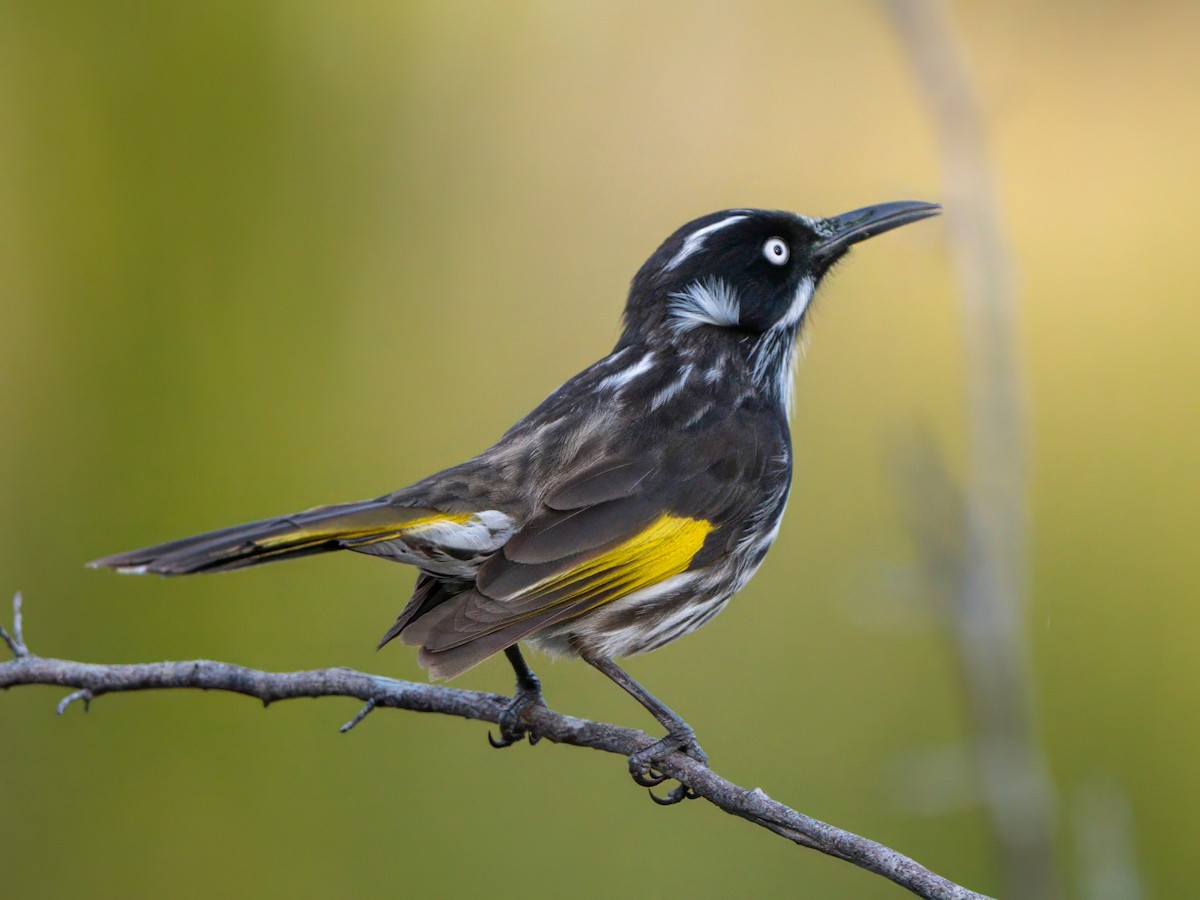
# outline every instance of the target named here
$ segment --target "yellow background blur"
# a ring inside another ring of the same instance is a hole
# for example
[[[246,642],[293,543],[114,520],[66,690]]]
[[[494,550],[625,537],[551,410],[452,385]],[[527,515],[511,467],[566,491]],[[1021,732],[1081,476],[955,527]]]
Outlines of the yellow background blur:
[[[751,204],[826,215],[885,199],[940,199],[936,144],[913,77],[888,21],[874,3],[0,3],[0,592],[25,591],[27,640],[40,654],[104,662],[210,657],[274,670],[341,665],[420,679],[411,650],[372,647],[406,599],[411,572],[347,553],[209,579],[127,579],[83,569],[87,559],[215,527],[390,490],[481,450],[560,382],[611,347],[628,278],[664,236],[695,214]],[[985,105],[1002,213],[1016,263],[1033,450],[1031,642],[1039,728],[1058,793],[1059,859],[1074,891],[1089,796],[1116,797],[1145,890],[1176,897],[1194,882],[1195,813],[1200,807],[1200,553],[1199,263],[1200,7],[1193,3],[961,3],[953,9]],[[901,889],[697,804],[661,811],[629,782],[619,758],[547,745],[492,752],[479,725],[418,714],[378,713],[347,737],[336,731],[358,705],[334,700],[262,708],[242,697],[174,693],[112,696],[54,718],[59,691],[27,687],[0,697],[0,882],[14,896],[761,895],[896,897]],[[796,395],[796,482],[782,534],[760,575],[713,625],[628,667],[690,720],[718,771],[808,812],[885,842],[978,891],[1001,889],[989,827],[953,764],[966,722],[951,644],[927,612],[891,454],[897,432],[929,427],[957,466],[965,454],[960,313],[943,224],[912,226],[861,247],[825,286]],[[551,704],[567,712],[650,728],[646,715],[585,665],[537,660]],[[500,658],[462,677],[462,686],[509,691],[512,673]]]

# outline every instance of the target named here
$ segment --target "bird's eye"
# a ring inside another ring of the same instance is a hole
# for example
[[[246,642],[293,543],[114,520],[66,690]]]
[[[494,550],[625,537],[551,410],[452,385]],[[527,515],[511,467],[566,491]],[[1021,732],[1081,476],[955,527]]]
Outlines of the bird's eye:
[[[762,250],[763,254],[767,261],[775,265],[783,265],[787,263],[790,255],[788,245],[780,238],[774,237],[767,240],[764,244]]]

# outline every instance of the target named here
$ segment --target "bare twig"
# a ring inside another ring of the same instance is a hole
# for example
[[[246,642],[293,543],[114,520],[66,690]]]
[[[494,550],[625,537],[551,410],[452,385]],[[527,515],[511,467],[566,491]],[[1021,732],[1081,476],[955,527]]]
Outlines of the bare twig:
[[[356,715],[339,729],[340,733],[347,733],[359,724],[376,708],[377,704],[376,699],[371,697]]]
[[[81,701],[83,704],[85,713],[90,710],[90,703],[94,698],[95,695],[89,689],[83,688],[73,692],[64,698],[56,707],[56,714],[60,716],[64,714],[69,706],[74,702]]]
[[[1033,728],[1033,692],[1024,635],[1027,590],[1028,490],[1025,397],[1017,329],[1017,294],[994,191],[983,117],[945,4],[939,0],[886,0],[886,5],[930,111],[941,152],[947,227],[959,273],[968,374],[969,476],[960,499],[950,490],[938,491],[948,499],[946,520],[935,530],[961,527],[966,543],[950,565],[958,582],[948,606],[972,719],[973,749],[986,803],[997,836],[1009,895],[1025,898],[1050,898],[1060,894],[1054,858],[1054,789]],[[927,469],[941,470],[937,459]]]
[[[279,700],[333,696],[357,698],[367,704],[341,731],[349,731],[374,709],[382,707],[452,715],[496,724],[509,699],[501,695],[396,680],[339,667],[277,674],[209,660],[121,665],[102,665],[39,657],[24,651],[14,659],[0,664],[0,689],[39,683],[77,689],[58,706],[60,714],[74,699],[86,702],[110,693],[158,689],[195,689],[227,691],[257,698],[266,705]],[[732,783],[683,753],[677,752],[655,763],[657,770],[690,786],[694,792],[727,813],[746,819],[796,843],[836,857],[884,877],[922,897],[949,900],[988,900],[985,896],[959,886],[888,847],[807,816],[771,799],[761,789],[748,790]],[[529,709],[529,724],[535,734],[550,741],[628,756],[656,742],[654,738],[642,731],[566,716],[539,705]]]
[[[15,658],[19,659],[29,655],[28,647],[24,644],[22,613],[22,594],[18,592],[14,595],[13,604],[13,633],[11,634],[0,624],[0,637],[5,643]]]

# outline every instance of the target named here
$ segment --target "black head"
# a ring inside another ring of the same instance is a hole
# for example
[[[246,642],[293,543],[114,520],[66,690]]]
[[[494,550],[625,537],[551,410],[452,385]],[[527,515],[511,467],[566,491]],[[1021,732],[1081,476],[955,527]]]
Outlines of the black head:
[[[627,303],[622,344],[665,339],[700,328],[719,329],[739,335],[753,335],[771,331],[797,331],[820,280],[854,243],[940,212],[940,206],[930,203],[906,201],[879,205],[828,218],[812,218],[779,211],[736,209],[713,213],[690,222],[671,235],[645,263],[634,278]]]

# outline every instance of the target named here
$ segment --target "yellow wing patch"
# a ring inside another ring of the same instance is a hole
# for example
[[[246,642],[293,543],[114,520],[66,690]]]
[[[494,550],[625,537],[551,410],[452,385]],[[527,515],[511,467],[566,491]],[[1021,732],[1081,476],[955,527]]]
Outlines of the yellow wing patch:
[[[565,572],[549,577],[521,592],[520,599],[555,592],[564,591],[554,601],[556,606],[592,597],[602,597],[596,605],[600,605],[636,591],[659,583],[685,571],[715,526],[707,520],[664,514],[638,534],[613,548]]]
[[[495,633],[505,633],[519,640],[521,623],[530,623],[531,631],[564,618],[572,618],[685,572],[715,526],[710,520],[663,514],[630,538],[605,551],[524,587],[491,597],[483,591],[469,593],[466,606],[448,602],[407,624],[400,633],[404,643],[423,646],[426,654],[444,652]]]
[[[313,545],[335,539],[359,545],[393,539],[407,533],[420,532],[443,525],[467,523],[472,518],[472,513],[430,513],[426,510],[412,510],[424,514],[407,521],[397,516],[403,509],[385,509],[334,517],[310,526],[302,526],[292,531],[260,539],[256,543],[265,550]]]
[[[465,525],[472,517],[472,513],[460,513],[456,514],[436,514],[423,517],[399,524],[358,534],[349,534],[341,536],[343,540],[356,546],[361,546],[395,539],[407,535],[417,535],[429,530],[448,525]]]
[[[408,531],[427,528],[438,525],[447,524],[465,524],[472,518],[472,513],[460,513],[456,514],[436,514],[420,518],[404,523],[401,530]]]

